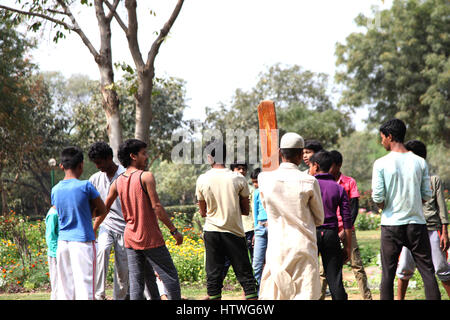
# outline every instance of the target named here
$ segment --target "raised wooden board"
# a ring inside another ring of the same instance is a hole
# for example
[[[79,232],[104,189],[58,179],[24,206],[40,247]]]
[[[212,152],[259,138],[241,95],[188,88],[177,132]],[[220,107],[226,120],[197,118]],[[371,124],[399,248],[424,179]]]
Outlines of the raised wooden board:
[[[277,169],[279,166],[279,158],[278,135],[278,131],[275,107],[274,102],[269,100],[265,100],[260,103],[257,108],[259,122],[260,136],[260,142],[262,161],[262,171],[271,171]]]

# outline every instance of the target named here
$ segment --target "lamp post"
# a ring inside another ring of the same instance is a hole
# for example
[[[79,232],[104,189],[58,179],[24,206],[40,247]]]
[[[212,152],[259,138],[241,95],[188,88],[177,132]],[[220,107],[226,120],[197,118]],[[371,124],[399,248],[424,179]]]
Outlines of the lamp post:
[[[48,163],[51,168],[51,188],[53,188],[54,184],[54,169],[56,166],[56,160],[54,158],[50,158],[52,159],[49,159]]]

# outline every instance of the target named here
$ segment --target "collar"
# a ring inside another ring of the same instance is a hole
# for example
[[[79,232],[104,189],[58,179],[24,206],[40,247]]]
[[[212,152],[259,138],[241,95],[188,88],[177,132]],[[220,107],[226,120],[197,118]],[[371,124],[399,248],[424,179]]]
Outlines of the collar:
[[[334,180],[334,178],[331,174],[327,173],[318,173],[320,174],[316,174],[315,177],[317,179],[330,180]]]
[[[298,166],[293,163],[287,162],[282,162],[279,166],[279,168],[288,169],[297,169],[298,171]]]

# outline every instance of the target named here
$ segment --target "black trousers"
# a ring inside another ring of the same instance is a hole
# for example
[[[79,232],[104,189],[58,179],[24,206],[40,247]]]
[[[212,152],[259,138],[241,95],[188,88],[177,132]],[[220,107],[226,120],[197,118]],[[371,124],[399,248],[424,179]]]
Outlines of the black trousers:
[[[407,247],[411,252],[424,282],[425,295],[427,300],[440,300],[441,296],[435,276],[435,272],[431,255],[431,249],[426,224],[407,224],[409,225],[391,226],[381,226],[381,252],[382,274],[380,289],[380,300],[394,300],[393,286],[399,257],[403,246]]]
[[[221,297],[221,292],[223,285],[223,273],[226,256],[229,258],[237,279],[243,288],[246,298],[253,298],[257,296],[257,291],[256,282],[250,260],[245,237],[239,237],[233,234],[226,232],[204,231],[204,239],[206,259],[207,292],[211,299],[217,298]]]
[[[325,274],[333,300],[347,300],[348,296],[344,288],[342,276],[343,258],[343,254],[338,233],[338,229],[330,229],[317,227],[316,231],[317,237],[318,250],[321,257]]]

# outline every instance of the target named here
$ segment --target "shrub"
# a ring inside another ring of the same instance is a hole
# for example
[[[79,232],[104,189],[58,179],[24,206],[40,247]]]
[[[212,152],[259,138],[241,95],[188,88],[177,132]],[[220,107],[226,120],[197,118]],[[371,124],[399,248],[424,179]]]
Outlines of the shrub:
[[[13,211],[8,215],[0,216],[0,288],[3,290],[16,290],[19,288],[33,289],[45,285],[49,283],[49,279],[45,241],[45,224],[38,220],[31,224],[28,217],[17,216]]]
[[[355,223],[355,227],[356,229],[361,231],[366,230],[375,230],[379,228],[381,220],[381,216],[370,211],[366,213],[365,209],[360,209],[358,216],[356,219]]]

